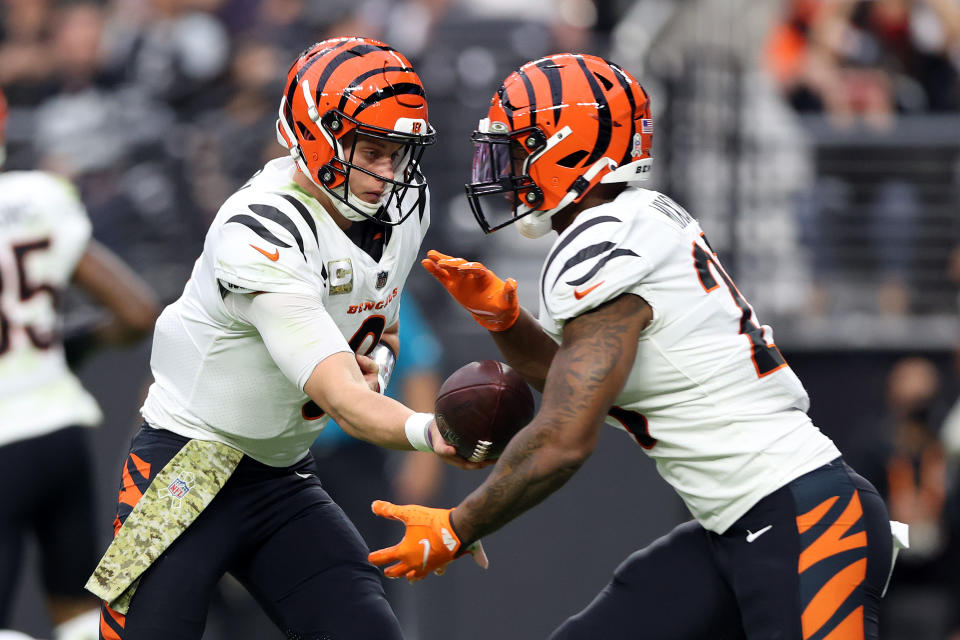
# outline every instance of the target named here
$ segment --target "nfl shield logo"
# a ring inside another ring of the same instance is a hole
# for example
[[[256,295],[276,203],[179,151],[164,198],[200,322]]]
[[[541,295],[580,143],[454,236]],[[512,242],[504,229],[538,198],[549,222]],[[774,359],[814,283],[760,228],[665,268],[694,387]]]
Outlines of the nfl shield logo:
[[[377,279],[375,285],[376,288],[379,289],[383,288],[386,284],[388,276],[388,271],[381,271],[377,273]]]
[[[168,487],[169,492],[176,498],[182,500],[185,495],[190,491],[189,485],[178,476]]]

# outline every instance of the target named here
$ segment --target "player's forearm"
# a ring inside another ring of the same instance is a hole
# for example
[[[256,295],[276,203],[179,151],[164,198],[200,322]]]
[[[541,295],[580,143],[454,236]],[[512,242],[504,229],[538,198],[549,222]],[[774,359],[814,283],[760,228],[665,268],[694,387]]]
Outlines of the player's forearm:
[[[325,411],[331,415],[346,432],[352,436],[384,447],[408,450],[413,448],[406,436],[404,425],[407,418],[415,412],[397,401],[371,390],[356,364],[354,354],[347,352],[339,352],[328,357],[317,364],[304,385],[304,392]]]
[[[529,384],[539,391],[543,391],[546,376],[558,346],[543,330],[535,318],[522,307],[517,321],[509,330],[490,333],[507,364],[519,372]]]
[[[412,446],[405,435],[404,424],[413,411],[397,401],[373,391],[364,386],[356,389],[345,389],[341,399],[331,404],[328,409],[330,414],[349,435],[380,446],[394,449],[411,450]]]
[[[592,449],[567,449],[554,443],[556,427],[535,422],[515,436],[484,483],[455,508],[450,519],[463,543],[467,545],[495,531],[544,499],[564,485],[576,472],[589,456]]]
[[[469,543],[497,529],[537,503],[564,484],[592,453],[606,414],[627,378],[636,354],[636,342],[642,329],[650,321],[649,308],[639,297],[627,295],[567,322],[563,345],[555,354],[545,386],[540,410],[532,422],[511,440],[488,479],[453,511],[452,521],[462,539]]]

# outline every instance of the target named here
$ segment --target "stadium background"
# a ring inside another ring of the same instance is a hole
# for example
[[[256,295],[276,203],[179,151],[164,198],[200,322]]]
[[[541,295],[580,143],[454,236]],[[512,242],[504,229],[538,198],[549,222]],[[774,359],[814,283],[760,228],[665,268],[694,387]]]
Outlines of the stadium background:
[[[46,167],[75,179],[89,209],[97,238],[132,263],[168,303],[178,296],[219,202],[281,148],[272,140],[277,98],[287,65],[303,47],[333,34],[379,37],[409,55],[422,75],[440,142],[425,155],[433,196],[433,225],[424,246],[476,259],[520,280],[522,303],[535,310],[534,282],[549,241],[524,241],[511,228],[485,239],[471,217],[461,192],[471,162],[469,135],[499,81],[520,62],[560,50],[595,52],[625,65],[652,94],[655,123],[654,188],[664,190],[698,217],[731,273],[809,390],[814,421],[840,445],[851,462],[886,492],[895,516],[912,522],[918,548],[900,561],[888,601],[888,639],[957,638],[957,518],[954,459],[960,452],[960,419],[949,414],[957,396],[957,288],[960,277],[960,4],[957,0],[635,0],[119,0],[107,1],[3,0],[0,4],[0,83],[11,102],[7,169]],[[542,637],[589,601],[622,558],[689,516],[646,458],[620,433],[606,429],[596,454],[562,491],[485,542],[493,564],[487,573],[459,562],[442,578],[402,588],[416,624],[409,637],[427,640]],[[108,416],[96,434],[101,534],[106,545],[116,497],[117,470],[133,430],[148,373],[149,346],[103,352],[81,364],[80,374]],[[496,357],[493,344],[424,273],[413,272],[408,285],[445,348],[442,376],[469,360]],[[211,615],[206,639],[280,638],[248,603],[227,589]],[[12,626],[40,637],[50,633],[33,572],[26,566]],[[478,483],[481,475],[449,469],[436,506],[451,504]],[[96,320],[96,310],[75,294],[67,298],[68,328]],[[891,460],[905,461],[916,473],[908,484],[888,482]]]

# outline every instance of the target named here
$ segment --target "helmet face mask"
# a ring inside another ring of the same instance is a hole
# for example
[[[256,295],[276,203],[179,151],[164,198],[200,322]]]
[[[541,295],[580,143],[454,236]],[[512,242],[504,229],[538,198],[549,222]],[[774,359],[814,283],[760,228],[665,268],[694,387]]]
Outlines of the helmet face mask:
[[[316,179],[327,193],[338,201],[340,213],[352,221],[361,221],[372,218],[383,224],[392,225],[399,224],[416,209],[421,199],[426,197],[426,181],[420,170],[420,161],[426,145],[433,142],[433,136],[427,144],[420,138],[415,139],[398,135],[392,131],[366,126],[353,120],[347,132],[335,140],[335,158],[318,170]],[[357,144],[364,140],[375,141],[398,146],[392,155],[392,176],[386,176],[364,167],[362,161],[357,158]],[[371,177],[384,184],[384,192],[378,203],[370,203],[357,196],[351,189],[351,178],[356,172]],[[400,212],[399,220],[393,220],[377,217],[378,212],[395,204]],[[329,112],[329,119],[352,120],[342,114]],[[407,197],[411,190],[417,194],[413,199]]]
[[[474,149],[473,175],[465,191],[480,228],[489,233],[517,221],[521,235],[537,238],[551,230],[551,216],[579,200],[598,184],[647,180],[651,164],[652,126],[648,96],[636,80],[616,65],[590,55],[558,54],[527,63],[511,74],[493,97],[487,114],[473,135]]]
[[[464,187],[474,216],[485,233],[491,233],[533,212],[543,200],[543,193],[527,173],[531,160],[545,145],[542,133],[536,128],[519,131],[514,135],[493,132],[506,126],[497,122],[491,127],[488,122],[482,122],[479,130],[473,134],[474,151],[471,182]]]
[[[398,225],[419,208],[426,197],[426,181],[420,170],[420,161],[424,148],[435,141],[436,133],[429,123],[425,95],[421,81],[406,58],[385,44],[366,38],[336,38],[313,45],[294,62],[288,74],[287,86],[280,104],[277,132],[278,141],[285,146],[301,171],[330,197],[331,203],[341,215],[352,221],[373,220],[384,225]],[[375,174],[359,165],[354,157],[355,143],[363,137],[400,145],[391,177]],[[383,194],[379,203],[368,203],[350,191],[350,177],[355,172],[365,173],[384,183]],[[396,204],[401,215],[393,219],[383,214]]]

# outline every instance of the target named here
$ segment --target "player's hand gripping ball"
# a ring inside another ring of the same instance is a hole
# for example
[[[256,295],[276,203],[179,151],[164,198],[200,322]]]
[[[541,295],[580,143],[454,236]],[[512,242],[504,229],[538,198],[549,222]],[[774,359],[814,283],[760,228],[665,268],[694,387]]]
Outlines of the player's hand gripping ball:
[[[449,376],[439,390],[435,404],[435,419],[440,433],[445,440],[456,448],[459,456],[474,463],[498,458],[511,438],[532,420],[534,413],[534,401],[532,393],[522,376],[506,364],[491,359],[467,364]]]

